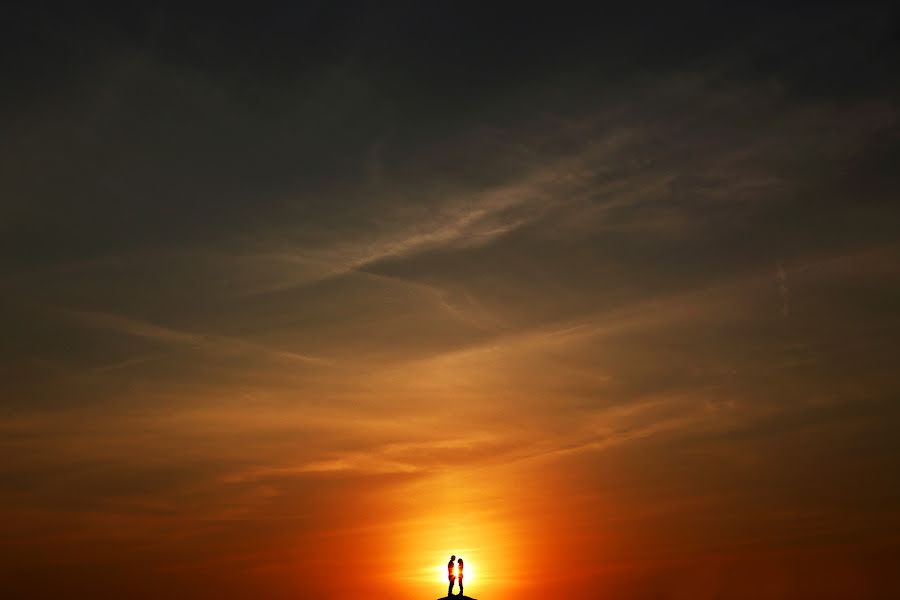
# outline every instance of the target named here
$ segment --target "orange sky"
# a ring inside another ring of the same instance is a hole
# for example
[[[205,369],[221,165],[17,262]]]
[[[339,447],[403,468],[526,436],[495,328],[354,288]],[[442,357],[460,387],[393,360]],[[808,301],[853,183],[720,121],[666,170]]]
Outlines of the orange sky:
[[[433,599],[446,593],[445,564],[452,553],[467,560],[467,593],[480,600],[529,598],[647,600],[880,600],[900,594],[900,403],[900,325],[897,86],[884,76],[896,63],[896,43],[877,14],[818,7],[786,16],[773,8],[617,9],[591,20],[562,9],[510,13],[458,3],[350,11],[303,3],[270,12],[223,3],[207,13],[167,4],[86,14],[70,9],[20,14],[5,36],[25,62],[12,81],[13,100],[1,103],[0,176],[0,589],[5,599]]]
[[[893,474],[875,448],[887,442],[885,424],[859,410],[885,410],[871,394],[893,384],[894,376],[875,363],[823,352],[861,323],[847,312],[833,332],[813,326],[843,293],[898,274],[895,249],[885,249],[803,264],[791,272],[795,303],[806,305],[804,313],[783,317],[772,273],[756,272],[699,289],[502,333],[440,351],[420,350],[416,334],[429,328],[469,330],[485,314],[433,301],[434,290],[392,278],[348,275],[320,286],[342,286],[346,304],[326,307],[342,315],[327,326],[340,330],[353,318],[364,333],[313,353],[303,334],[282,325],[254,338],[214,337],[107,314],[59,311],[44,313],[49,322],[134,346],[126,361],[58,373],[50,384],[73,397],[106,390],[108,400],[98,405],[38,410],[5,420],[6,467],[18,478],[5,495],[5,564],[37,590],[67,588],[107,598],[140,585],[149,594],[195,595],[347,598],[370,591],[378,597],[429,598],[441,593],[440,570],[451,553],[464,556],[473,574],[466,590],[477,598],[511,599],[528,589],[548,590],[568,598],[645,598],[665,587],[672,598],[755,597],[789,598],[801,588],[838,599],[879,580],[897,540],[889,532],[898,522],[886,495]],[[392,304],[392,319],[371,321],[367,315]],[[365,298],[370,312],[360,313],[354,298]]]

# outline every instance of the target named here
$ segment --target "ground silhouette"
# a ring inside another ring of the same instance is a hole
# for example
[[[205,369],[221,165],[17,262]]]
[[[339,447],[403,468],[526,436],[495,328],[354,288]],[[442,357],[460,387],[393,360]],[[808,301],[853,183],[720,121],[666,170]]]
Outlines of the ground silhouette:
[[[452,594],[452,595],[439,598],[436,600],[454,600],[452,599],[461,600],[477,600],[474,598],[472,598],[468,596],[461,596],[454,594]]]

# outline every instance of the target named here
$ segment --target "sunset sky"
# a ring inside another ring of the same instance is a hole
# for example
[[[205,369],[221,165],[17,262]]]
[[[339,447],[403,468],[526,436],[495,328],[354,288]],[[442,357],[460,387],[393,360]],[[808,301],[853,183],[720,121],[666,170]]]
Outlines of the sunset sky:
[[[452,553],[466,559],[466,593],[480,600],[880,600],[900,595],[900,11],[886,3],[770,2],[420,2],[13,2],[0,10],[0,588],[8,599],[432,600],[446,593],[446,562]]]

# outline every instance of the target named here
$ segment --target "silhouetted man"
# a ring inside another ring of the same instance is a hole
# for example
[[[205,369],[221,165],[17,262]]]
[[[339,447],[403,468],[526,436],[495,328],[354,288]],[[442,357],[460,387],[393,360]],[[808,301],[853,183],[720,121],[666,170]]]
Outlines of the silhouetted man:
[[[448,563],[448,579],[449,583],[448,590],[448,597],[452,596],[452,591],[455,579],[454,570],[455,555],[452,555]]]
[[[457,561],[457,574],[459,585],[459,595],[462,596],[464,595],[463,586],[463,571],[464,565],[463,560],[460,556]]]

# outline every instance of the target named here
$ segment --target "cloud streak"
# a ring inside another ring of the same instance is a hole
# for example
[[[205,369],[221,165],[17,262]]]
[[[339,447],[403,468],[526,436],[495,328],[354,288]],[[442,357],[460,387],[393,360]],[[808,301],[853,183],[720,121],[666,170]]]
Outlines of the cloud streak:
[[[207,352],[222,353],[255,354],[264,356],[271,359],[317,366],[331,366],[333,362],[324,358],[273,348],[235,337],[194,333],[160,326],[144,321],[107,313],[64,309],[63,314],[83,324],[125,335],[165,344],[191,347]]]

